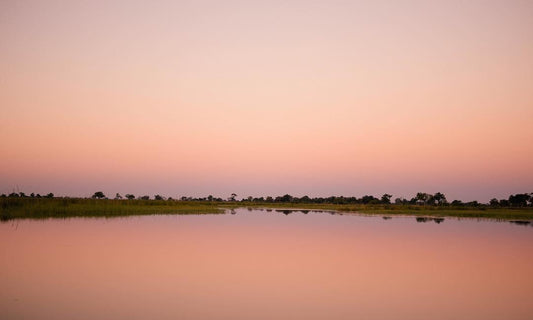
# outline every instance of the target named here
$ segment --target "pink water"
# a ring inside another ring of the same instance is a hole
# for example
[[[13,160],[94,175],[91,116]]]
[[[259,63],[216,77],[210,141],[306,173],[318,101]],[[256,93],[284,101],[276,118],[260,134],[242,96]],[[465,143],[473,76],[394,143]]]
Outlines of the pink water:
[[[385,220],[380,217],[318,213],[294,213],[287,215],[277,212],[242,210],[233,215],[149,216],[113,219],[80,219],[29,221],[11,221],[0,224],[0,319],[297,319],[481,319],[533,319],[533,227],[501,222],[447,219],[441,223],[416,221],[414,217],[401,217]]]

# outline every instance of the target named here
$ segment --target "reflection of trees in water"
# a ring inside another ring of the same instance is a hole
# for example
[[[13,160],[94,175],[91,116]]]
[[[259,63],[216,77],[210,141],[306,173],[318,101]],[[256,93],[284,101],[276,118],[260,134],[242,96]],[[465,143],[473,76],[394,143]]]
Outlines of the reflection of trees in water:
[[[444,218],[440,218],[424,217],[416,217],[416,221],[419,223],[424,223],[432,221],[438,224],[439,224],[445,220]]]
[[[531,221],[521,220],[514,220],[512,221],[508,221],[511,223],[518,225],[522,225],[524,226],[531,225]]]
[[[274,211],[282,213],[286,215],[299,212],[304,214],[308,214],[310,212],[322,212],[324,211],[309,210],[305,210],[287,209],[277,209]],[[330,212],[331,214],[335,214],[335,212]],[[271,211],[273,210],[267,209],[267,211]]]
[[[444,221],[444,218],[435,218],[433,219],[435,223],[439,224]]]

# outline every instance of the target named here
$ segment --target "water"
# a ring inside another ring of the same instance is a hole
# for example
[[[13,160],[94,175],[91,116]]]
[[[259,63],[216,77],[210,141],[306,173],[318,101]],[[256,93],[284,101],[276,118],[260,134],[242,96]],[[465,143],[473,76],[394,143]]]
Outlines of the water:
[[[327,213],[280,212],[239,209],[234,214],[216,215],[149,216],[113,219],[78,219],[31,221],[11,221],[0,224],[0,319],[410,319],[533,319],[531,299],[533,295],[533,226],[501,222],[447,219],[438,221],[401,217],[386,219],[378,216],[334,215]]]

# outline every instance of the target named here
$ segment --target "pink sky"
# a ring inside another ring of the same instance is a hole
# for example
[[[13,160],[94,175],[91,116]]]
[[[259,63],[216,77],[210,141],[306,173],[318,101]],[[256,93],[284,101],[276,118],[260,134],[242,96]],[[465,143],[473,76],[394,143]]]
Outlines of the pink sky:
[[[383,194],[411,197],[418,191],[443,192],[451,199],[488,201],[492,197],[503,198],[512,193],[533,192],[532,160],[533,74],[533,1],[149,1],[7,1],[0,2],[0,193],[19,191],[88,197],[95,191],[174,196],[228,196],[232,191],[243,197],[291,194],[313,196]]]

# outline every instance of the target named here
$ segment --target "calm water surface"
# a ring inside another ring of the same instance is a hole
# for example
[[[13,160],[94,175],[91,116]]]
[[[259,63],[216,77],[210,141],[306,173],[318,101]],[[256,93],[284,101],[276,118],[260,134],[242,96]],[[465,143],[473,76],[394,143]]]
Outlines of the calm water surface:
[[[12,221],[0,224],[0,319],[337,319],[533,319],[533,227],[500,222],[447,219],[443,221],[418,221],[413,217],[396,217],[389,219],[352,215],[333,215],[326,213],[290,213],[242,210],[235,214],[180,216],[149,216],[113,219],[79,219],[32,221]]]

